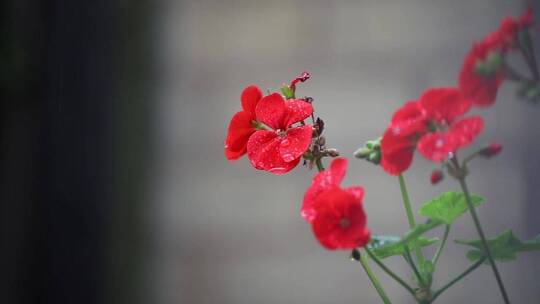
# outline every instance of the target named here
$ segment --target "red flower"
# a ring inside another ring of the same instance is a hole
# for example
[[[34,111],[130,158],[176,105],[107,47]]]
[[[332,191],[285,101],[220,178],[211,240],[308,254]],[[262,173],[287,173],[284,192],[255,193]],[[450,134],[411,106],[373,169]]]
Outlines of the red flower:
[[[480,42],[473,45],[473,47],[466,57],[459,76],[459,86],[464,95],[472,101],[475,106],[482,107],[487,107],[492,105],[495,101],[498,89],[504,80],[504,74],[503,70],[499,70],[493,75],[489,76],[485,75],[481,75],[477,73],[477,64],[485,60],[490,52],[492,51],[488,43]]]
[[[247,149],[247,143],[249,138],[256,130],[253,124],[256,119],[256,115],[255,110],[258,103],[261,99],[263,94],[257,86],[251,85],[244,89],[241,95],[241,103],[243,110],[235,114],[231,120],[228,129],[228,133],[225,142],[225,154],[228,160],[236,160],[245,154]]]
[[[455,88],[435,88],[428,90],[423,94],[418,102],[408,102],[396,112],[381,141],[382,159],[381,163],[385,171],[393,175],[398,175],[407,170],[412,162],[415,147],[424,157],[435,162],[443,161],[461,148],[470,144],[483,129],[483,119],[477,116],[456,120],[471,108],[470,101],[464,98],[459,90]]]
[[[332,250],[339,249],[351,249],[364,246],[369,242],[370,237],[370,233],[366,226],[367,222],[367,218],[362,206],[361,198],[358,197],[342,189],[335,187],[322,193],[316,197],[316,201],[317,211],[312,223],[312,229],[315,236],[322,245],[328,249]]]
[[[292,99],[284,100],[282,96],[276,92],[262,98],[256,106],[255,111],[257,121],[265,125],[266,130],[258,130],[250,136],[247,145],[248,158],[256,169],[268,171],[275,174],[283,174],[288,172],[294,168],[299,162],[304,152],[309,148],[312,138],[312,125],[304,125],[292,126],[296,123],[301,122],[311,115],[313,111],[312,105],[301,99]]]
[[[341,183],[345,176],[347,168],[347,159],[343,158],[337,158],[332,161],[329,169],[318,173],[313,179],[311,185],[307,190],[304,196],[301,212],[302,217],[307,221],[311,223],[315,217],[317,210],[317,197],[322,193],[328,190],[339,188]],[[357,186],[343,189],[345,192],[349,193],[359,200],[361,200],[364,194],[363,188]]]
[[[532,10],[530,7],[523,15],[517,18],[507,17],[503,18],[499,28],[495,31],[487,35],[482,41],[474,43],[472,48],[466,56],[459,76],[459,86],[465,96],[471,100],[473,104],[479,107],[487,107],[492,105],[495,101],[498,89],[504,79],[504,66],[494,65],[495,70],[488,75],[484,75],[478,72],[479,65],[485,64],[491,54],[498,56],[504,57],[511,48],[515,48],[517,44],[517,32],[533,25],[533,19]]]

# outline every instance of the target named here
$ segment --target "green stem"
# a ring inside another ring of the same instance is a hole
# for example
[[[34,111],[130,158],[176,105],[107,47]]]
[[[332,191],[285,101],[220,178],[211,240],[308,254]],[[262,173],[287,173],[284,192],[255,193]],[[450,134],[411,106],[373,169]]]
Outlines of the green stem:
[[[465,270],[465,271],[454,278],[437,291],[433,294],[431,301],[432,302],[446,290],[469,274],[471,272],[481,265],[485,260],[485,258],[483,258],[478,261]]]
[[[476,229],[481,240],[484,248],[484,250],[492,268],[495,277],[502,296],[505,303],[509,304],[510,302],[502,280],[495,262],[493,258],[484,233],[482,228],[474,206],[471,199],[469,190],[465,181],[465,176],[463,175],[457,178],[459,182],[465,197],[467,205],[474,222]],[[454,164],[456,167],[457,171],[462,171],[456,159],[454,159]]]
[[[451,226],[452,225],[447,224],[446,226],[445,224],[445,229],[444,233],[443,238],[436,252],[432,261],[433,267],[435,268],[438,261],[441,255],[443,249],[447,240]]]
[[[377,291],[383,302],[383,303],[387,304],[391,304],[391,302],[385,292],[380,282],[376,276],[371,269],[368,262],[367,258],[365,254],[361,254],[359,260],[365,271],[370,280]]]
[[[373,261],[384,271],[391,277],[395,280],[407,290],[415,297],[415,293],[412,287],[411,287],[401,278],[387,267],[383,262],[378,259],[368,247],[365,247],[365,250]]]
[[[399,176],[400,191],[401,189],[402,198],[405,209],[407,215],[409,226],[411,230],[415,228],[416,224],[414,216],[411,205],[409,196],[403,175],[401,173]],[[421,264],[424,260],[424,258],[421,250],[422,249],[415,245],[415,250],[417,259]]]
[[[318,157],[315,162],[318,170],[320,172],[324,171],[325,169],[323,165],[322,161],[320,157]]]
[[[414,273],[418,280],[418,282],[420,285],[421,286],[426,286],[426,284],[424,282],[423,278],[418,270],[418,269],[411,256],[410,253],[408,246],[405,246],[404,254],[409,262],[411,267],[412,268]]]

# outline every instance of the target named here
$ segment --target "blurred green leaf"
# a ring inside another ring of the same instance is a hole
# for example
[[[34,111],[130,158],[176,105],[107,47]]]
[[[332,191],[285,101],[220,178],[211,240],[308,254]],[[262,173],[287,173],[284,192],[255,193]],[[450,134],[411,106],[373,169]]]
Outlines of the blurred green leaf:
[[[524,242],[515,237],[510,229],[493,238],[487,240],[492,256],[496,260],[503,262],[511,261],[516,259],[516,253],[520,252],[536,250],[540,250],[540,235],[530,240]],[[456,243],[471,246],[476,248],[467,252],[467,258],[473,262],[485,257],[486,257],[485,251],[481,240],[474,240],[468,241],[460,240],[456,240]],[[483,264],[489,264],[488,259]]]
[[[370,242],[369,247],[372,251],[379,259],[383,259],[392,256],[403,255],[405,251],[405,245],[407,245],[409,251],[413,251],[418,247],[425,247],[437,242],[439,238],[431,238],[419,237],[413,242],[409,242],[409,244],[403,241],[403,239],[397,236],[373,236]]]
[[[447,224],[450,224],[458,218],[468,210],[467,204],[463,193],[453,192],[445,192],[422,206],[419,211],[419,215],[425,216],[431,219],[441,221]],[[482,197],[473,194],[471,197],[473,205],[477,206],[481,205],[484,201]]]

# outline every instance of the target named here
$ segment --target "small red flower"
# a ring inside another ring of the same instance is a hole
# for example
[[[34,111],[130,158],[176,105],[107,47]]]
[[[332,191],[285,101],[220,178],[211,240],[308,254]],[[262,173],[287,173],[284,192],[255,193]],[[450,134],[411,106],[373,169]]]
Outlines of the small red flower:
[[[432,173],[430,177],[431,184],[435,185],[436,184],[443,180],[444,176],[442,171],[440,170],[433,170]]]
[[[435,88],[425,91],[418,102],[408,102],[396,112],[382,138],[381,143],[382,159],[381,163],[384,170],[393,175],[398,175],[408,169],[412,161],[415,148],[426,158],[435,162],[441,162],[461,148],[470,144],[481,131],[483,127],[483,119],[476,116],[457,120],[471,108],[470,101],[464,98],[460,91],[455,88]]]
[[[225,156],[230,160],[236,160],[245,154],[247,150],[247,143],[249,138],[256,130],[253,124],[256,119],[256,115],[255,110],[258,103],[261,99],[263,94],[257,86],[251,85],[244,89],[241,95],[241,103],[243,110],[235,114],[231,120],[228,129],[228,133],[225,142]]]
[[[459,77],[459,86],[465,96],[472,101],[475,106],[482,107],[487,107],[492,105],[495,101],[498,89],[504,80],[504,66],[500,67],[490,75],[483,75],[479,73],[477,69],[480,64],[485,63],[489,56],[493,54],[500,56],[504,59],[509,50],[517,46],[517,35],[519,31],[529,27],[533,24],[533,18],[532,9],[530,8],[521,16],[517,18],[507,17],[503,18],[499,27],[497,30],[489,34],[482,40],[473,44],[473,46],[465,58]]]
[[[472,49],[466,56],[459,77],[459,86],[463,94],[473,102],[473,104],[479,107],[487,107],[492,105],[495,101],[497,95],[498,89],[504,80],[504,72],[501,68],[492,75],[489,76],[477,74],[477,64],[484,61],[493,50],[489,42],[480,42],[474,44]]]
[[[311,223],[315,217],[317,208],[317,197],[322,193],[328,190],[336,188],[340,188],[340,185],[345,176],[347,168],[347,159],[339,157],[333,160],[328,170],[321,171],[313,178],[311,186],[307,190],[304,196],[301,212],[302,217],[307,221]],[[364,191],[362,187],[355,186],[343,189],[345,192],[349,193],[359,200],[361,200],[364,194]]]
[[[297,166],[303,154],[309,147],[311,143],[313,129],[311,125],[303,125],[294,126],[295,123],[301,122],[311,115],[313,111],[312,105],[301,99],[291,99],[285,100],[279,93],[274,93],[262,98],[257,105],[255,109],[256,120],[268,127],[264,130],[258,130],[250,136],[247,145],[248,158],[256,169],[268,171],[275,174],[283,174],[288,172]]]
[[[325,191],[316,197],[316,201],[317,211],[312,222],[312,229],[316,238],[326,248],[331,250],[342,249],[351,249],[364,246],[370,241],[370,233],[366,226],[367,222],[367,218],[362,205],[361,199],[350,193],[337,187]]]

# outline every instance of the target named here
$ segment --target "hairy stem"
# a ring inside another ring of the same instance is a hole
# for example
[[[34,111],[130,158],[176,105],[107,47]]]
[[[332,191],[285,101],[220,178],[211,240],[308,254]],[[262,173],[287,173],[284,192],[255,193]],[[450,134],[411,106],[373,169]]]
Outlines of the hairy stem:
[[[365,254],[361,254],[359,260],[365,271],[370,280],[377,291],[383,302],[383,303],[387,304],[391,304],[391,302],[386,294],[386,293],[383,287],[378,279],[371,269],[369,265],[368,260]]]
[[[483,258],[478,261],[472,265],[463,272],[451,280],[433,294],[431,301],[432,302],[446,290],[469,274],[470,273],[481,265],[485,260],[485,258]]]
[[[365,247],[365,250],[373,261],[384,271],[391,277],[395,280],[407,290],[415,297],[415,293],[413,288],[408,285],[404,280],[388,268],[383,262],[378,259],[368,247]]]
[[[455,167],[456,171],[462,173],[455,177],[458,179],[458,180],[464,194],[466,202],[474,223],[479,236],[483,245],[487,258],[489,261],[495,277],[502,296],[505,303],[508,304],[510,303],[507,293],[502,280],[488,244],[477,214],[470,195],[465,179],[464,169],[460,167],[459,163],[457,158],[453,158],[452,161]]]
[[[443,249],[447,240],[451,226],[451,225],[446,224],[448,225],[445,225],[445,229],[444,233],[443,238],[435,254],[432,262],[434,267],[436,267],[436,265],[441,255]]]
[[[399,178],[400,190],[401,190],[402,198],[405,209],[407,216],[409,226],[411,230],[415,228],[416,224],[414,216],[411,205],[409,196],[403,175],[401,173],[398,178]],[[421,264],[424,260],[424,258],[421,250],[422,249],[415,245],[415,250],[417,259]]]

